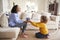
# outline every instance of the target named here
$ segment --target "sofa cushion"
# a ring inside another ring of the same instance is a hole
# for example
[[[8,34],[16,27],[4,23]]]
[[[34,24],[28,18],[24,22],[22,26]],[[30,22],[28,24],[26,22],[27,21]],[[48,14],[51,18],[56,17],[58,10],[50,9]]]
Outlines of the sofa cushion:
[[[0,13],[0,18],[1,18],[1,16],[3,15],[3,13]],[[0,21],[0,27],[1,27],[1,21]],[[0,19],[1,20],[1,19]]]
[[[0,39],[1,40],[14,40],[11,38],[2,38],[4,39]]]
[[[0,28],[0,34],[1,32],[0,37],[0,38],[11,38],[12,37],[13,39],[13,36],[16,40],[20,31],[20,28],[16,28],[18,27],[14,28]],[[2,36],[3,37],[1,37],[1,36]],[[5,37],[5,36],[6,36],[7,37]]]
[[[0,25],[3,27],[8,27],[8,20],[6,15],[4,13],[0,18]]]
[[[0,32],[0,38],[15,38],[15,32]]]
[[[50,16],[50,20],[52,21],[56,21],[56,16]]]

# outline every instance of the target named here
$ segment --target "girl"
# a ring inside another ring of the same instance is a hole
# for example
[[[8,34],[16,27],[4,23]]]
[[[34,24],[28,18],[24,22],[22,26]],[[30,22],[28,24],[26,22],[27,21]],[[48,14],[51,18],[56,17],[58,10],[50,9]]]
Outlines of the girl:
[[[47,21],[47,17],[45,16],[41,16],[41,21],[36,23],[36,22],[29,21],[33,26],[38,27],[39,27],[39,32],[34,35],[38,38],[48,38],[48,30],[46,25]]]
[[[17,5],[13,6],[13,7],[11,11],[11,15],[9,17],[9,26],[12,27],[20,27],[18,28],[22,29],[21,35],[22,37],[26,37],[28,36],[24,35],[24,32],[26,28],[27,24],[27,22],[20,19],[18,13],[19,11],[20,13],[20,9],[18,5]]]

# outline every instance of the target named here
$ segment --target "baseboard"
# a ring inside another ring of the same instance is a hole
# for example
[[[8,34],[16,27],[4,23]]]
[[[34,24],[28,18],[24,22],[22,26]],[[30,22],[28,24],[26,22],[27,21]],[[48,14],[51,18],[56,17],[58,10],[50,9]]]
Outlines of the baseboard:
[[[26,29],[27,31],[32,30],[30,31],[34,30],[32,31],[38,31],[40,29]],[[50,30],[58,30],[56,29],[47,29]]]

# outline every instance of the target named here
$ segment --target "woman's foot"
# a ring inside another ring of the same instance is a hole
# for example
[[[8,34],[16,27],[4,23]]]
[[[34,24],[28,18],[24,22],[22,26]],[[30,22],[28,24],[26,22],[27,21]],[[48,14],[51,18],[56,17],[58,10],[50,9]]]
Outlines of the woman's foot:
[[[25,33],[24,33],[24,35],[29,35]]]
[[[24,35],[20,35],[20,37],[24,38],[28,38],[28,36],[23,34]]]

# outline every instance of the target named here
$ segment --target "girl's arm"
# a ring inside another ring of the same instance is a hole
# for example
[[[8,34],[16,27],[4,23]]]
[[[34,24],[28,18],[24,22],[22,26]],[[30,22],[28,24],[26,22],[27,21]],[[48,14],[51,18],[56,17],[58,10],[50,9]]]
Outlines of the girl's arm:
[[[47,26],[43,23],[37,22],[38,23],[30,21],[29,21],[32,25],[36,27],[40,27],[41,28]]]
[[[36,22],[29,21],[33,26],[38,27],[38,26]]]

